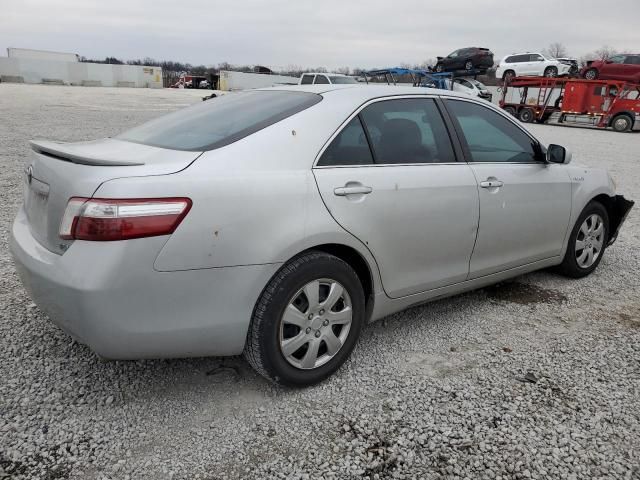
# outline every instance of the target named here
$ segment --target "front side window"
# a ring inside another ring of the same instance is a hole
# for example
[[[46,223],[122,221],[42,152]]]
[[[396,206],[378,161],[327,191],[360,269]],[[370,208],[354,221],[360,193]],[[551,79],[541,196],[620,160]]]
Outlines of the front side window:
[[[314,105],[322,100],[321,95],[305,92],[281,91],[261,91],[257,90],[226,94],[212,100],[165,115],[120,134],[115,139],[175,150],[196,151],[207,151],[230,144]]]
[[[347,125],[334,139],[324,153],[318,162],[318,166],[336,166],[365,165],[373,163],[373,159],[360,118],[356,115]]]
[[[537,148],[534,141],[511,121],[489,108],[475,103],[455,100],[447,100],[447,106],[458,124],[463,135],[463,144],[465,140],[472,162],[494,162],[531,163],[537,161]]]
[[[316,75],[316,77],[314,83],[315,84],[328,84],[330,83],[328,79],[325,75]]]
[[[431,99],[420,98],[418,99],[406,99],[388,100],[377,102],[366,107],[361,113],[362,120],[367,131],[376,163],[381,164],[440,163],[456,162],[450,138],[435,102]]]
[[[530,61],[535,62],[545,61],[544,57],[538,54],[531,54],[530,57]]]
[[[455,58],[459,56],[462,51],[463,50],[456,50],[448,55],[449,58]]]
[[[314,76],[312,75],[303,75],[301,82],[301,84],[305,85],[308,84],[312,84]]]
[[[623,64],[625,60],[625,56],[623,55],[617,55],[612,57],[608,60],[612,63],[617,64]]]

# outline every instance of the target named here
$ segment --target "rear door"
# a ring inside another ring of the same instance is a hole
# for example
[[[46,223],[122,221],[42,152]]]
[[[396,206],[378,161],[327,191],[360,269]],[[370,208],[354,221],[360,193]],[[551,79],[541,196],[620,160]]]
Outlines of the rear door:
[[[321,196],[335,220],[370,249],[378,264],[386,293],[391,297],[396,298],[463,281],[468,276],[468,265],[476,235],[478,219],[478,195],[476,181],[470,168],[465,162],[457,162],[449,135],[435,100],[430,98],[414,97],[378,100],[365,107],[348,121],[323,152],[313,170]]]
[[[506,116],[487,106],[469,100],[449,99],[445,102],[457,127],[467,159],[478,181],[480,202],[480,219],[478,235],[470,264],[470,279],[480,277],[560,255],[567,230],[571,208],[571,183],[565,165],[549,164],[541,162],[536,141]]]
[[[625,59],[624,69],[623,76],[625,80],[630,81],[640,81],[640,55],[627,55]]]

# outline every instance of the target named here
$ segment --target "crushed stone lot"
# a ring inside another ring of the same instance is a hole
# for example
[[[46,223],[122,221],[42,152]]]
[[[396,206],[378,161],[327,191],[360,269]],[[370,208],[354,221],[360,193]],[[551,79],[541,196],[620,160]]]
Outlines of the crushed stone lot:
[[[158,115],[198,101],[205,93],[195,91],[93,88],[0,84],[0,409],[0,479],[320,479],[394,478],[545,479],[640,479],[640,206],[633,209],[616,244],[607,251],[597,271],[583,280],[570,280],[543,270],[503,284],[408,310],[367,327],[348,364],[321,385],[303,390],[278,388],[259,378],[241,358],[211,358],[126,362],[104,362],[53,325],[27,296],[17,276],[8,249],[9,228],[21,201],[22,175],[29,153],[28,139],[41,137],[70,141],[110,136]],[[574,163],[609,169],[626,198],[640,200],[640,135],[531,124],[530,130],[546,143],[560,143],[572,149]]]

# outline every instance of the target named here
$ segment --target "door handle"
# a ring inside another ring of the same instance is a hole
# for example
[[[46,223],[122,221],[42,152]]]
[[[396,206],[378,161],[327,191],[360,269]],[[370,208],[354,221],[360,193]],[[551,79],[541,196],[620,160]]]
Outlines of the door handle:
[[[339,187],[334,189],[334,194],[337,196],[344,196],[358,194],[368,194],[372,192],[372,188],[368,186],[360,185],[355,185],[353,186],[349,186]]]
[[[497,188],[502,187],[504,183],[502,181],[495,179],[491,180],[488,180],[480,182],[480,186],[483,188]]]

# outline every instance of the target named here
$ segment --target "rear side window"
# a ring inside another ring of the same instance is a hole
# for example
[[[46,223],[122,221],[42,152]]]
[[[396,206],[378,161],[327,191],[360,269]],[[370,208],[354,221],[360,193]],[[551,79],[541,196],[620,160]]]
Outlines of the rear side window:
[[[319,166],[336,166],[365,165],[373,163],[373,159],[369,145],[362,125],[359,116],[355,116],[330,144],[323,154],[318,163]]]
[[[447,105],[454,118],[458,123],[473,162],[494,162],[527,163],[536,162],[536,148],[533,140],[512,122],[498,113],[487,107],[475,103],[453,100],[447,100]]]
[[[368,106],[360,113],[371,143],[376,163],[381,164],[442,163],[456,162],[451,141],[439,111],[434,101],[430,99],[402,99],[381,101]]]
[[[312,106],[321,101],[322,96],[306,92],[278,91],[247,91],[249,92],[230,93],[161,117],[127,131],[116,137],[117,139],[169,149],[192,151],[207,151],[230,144]]]
[[[627,56],[625,60],[626,65],[627,64],[640,65],[640,56],[635,55],[633,56]]]
[[[316,77],[314,83],[315,84],[328,84],[330,83],[328,79],[325,75],[316,75]]]
[[[312,84],[314,76],[312,75],[303,75],[301,82],[301,84],[305,85],[306,84]]]

